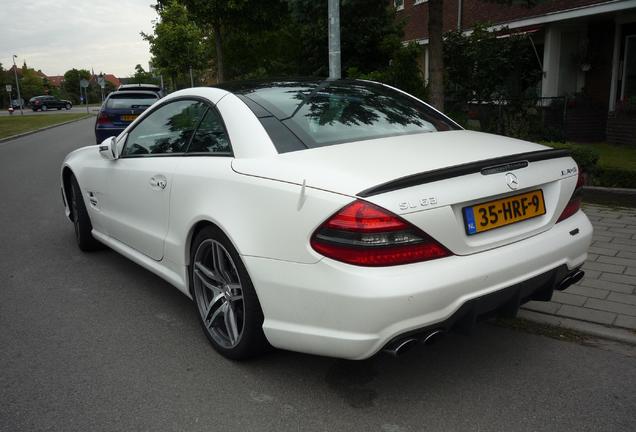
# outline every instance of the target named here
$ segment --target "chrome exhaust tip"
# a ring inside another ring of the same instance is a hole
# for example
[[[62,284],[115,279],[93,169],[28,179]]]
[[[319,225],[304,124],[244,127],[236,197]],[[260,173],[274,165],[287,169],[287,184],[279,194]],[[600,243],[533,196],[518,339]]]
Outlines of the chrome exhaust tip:
[[[582,270],[575,270],[575,271],[566,276],[559,284],[556,288],[557,290],[562,291],[566,289],[570,286],[580,281],[584,276],[585,272]]]
[[[393,343],[386,347],[383,351],[391,355],[396,357],[402,354],[412,348],[417,344],[418,340],[414,338],[406,338],[397,341]]]
[[[438,341],[443,334],[445,333],[444,330],[438,329],[429,333],[426,337],[422,339],[422,343],[425,345],[431,345]]]

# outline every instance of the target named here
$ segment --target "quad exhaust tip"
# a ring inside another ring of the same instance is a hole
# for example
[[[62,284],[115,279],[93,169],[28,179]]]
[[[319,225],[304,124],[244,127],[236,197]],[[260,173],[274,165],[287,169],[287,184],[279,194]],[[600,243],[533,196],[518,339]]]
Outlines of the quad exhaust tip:
[[[396,357],[401,355],[408,351],[419,343],[423,343],[425,345],[430,345],[437,341],[444,332],[444,330],[438,329],[429,332],[420,337],[407,337],[396,341],[390,344],[382,351]]]

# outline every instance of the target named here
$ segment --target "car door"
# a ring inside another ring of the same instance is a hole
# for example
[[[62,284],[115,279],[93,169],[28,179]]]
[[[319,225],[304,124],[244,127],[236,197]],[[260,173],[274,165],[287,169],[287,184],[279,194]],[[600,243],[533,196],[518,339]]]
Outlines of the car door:
[[[179,159],[185,151],[193,133],[207,106],[203,102],[190,99],[179,99],[164,104],[155,109],[133,128],[128,134],[118,159],[111,166],[100,204],[109,236],[156,260],[161,260],[163,256],[163,245],[169,225],[169,203],[174,169]]]

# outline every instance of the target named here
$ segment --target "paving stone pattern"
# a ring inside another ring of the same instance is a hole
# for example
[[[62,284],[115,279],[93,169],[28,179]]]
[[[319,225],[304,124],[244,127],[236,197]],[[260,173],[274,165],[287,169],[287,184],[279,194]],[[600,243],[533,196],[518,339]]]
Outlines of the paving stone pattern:
[[[594,226],[594,235],[588,258],[583,267],[586,273],[583,280],[561,292],[555,292],[551,302],[528,302],[524,308],[539,312],[606,325],[636,330],[636,208],[615,208],[585,204],[584,210]]]

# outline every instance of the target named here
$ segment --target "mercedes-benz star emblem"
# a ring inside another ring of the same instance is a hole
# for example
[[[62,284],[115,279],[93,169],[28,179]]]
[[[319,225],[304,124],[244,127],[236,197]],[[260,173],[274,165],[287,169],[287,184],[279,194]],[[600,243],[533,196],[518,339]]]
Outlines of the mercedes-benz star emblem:
[[[519,185],[519,181],[516,175],[512,173],[507,173],[506,176],[506,182],[508,186],[511,190],[515,190],[517,189]]]

